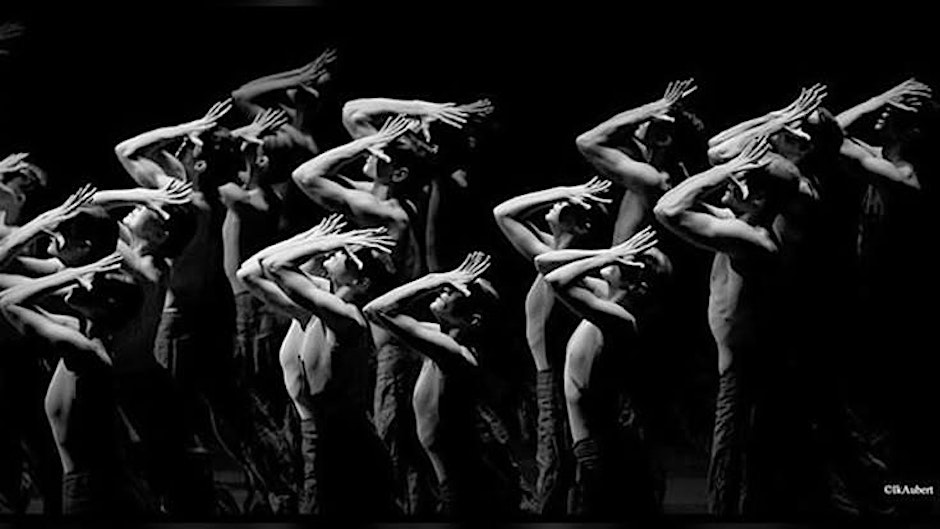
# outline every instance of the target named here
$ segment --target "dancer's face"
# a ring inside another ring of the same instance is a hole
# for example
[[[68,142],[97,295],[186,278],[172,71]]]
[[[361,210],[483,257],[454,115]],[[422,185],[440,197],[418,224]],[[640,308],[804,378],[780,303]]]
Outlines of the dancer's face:
[[[553,204],[544,217],[553,233],[560,234],[582,235],[589,230],[590,224],[586,217],[585,212],[579,207],[565,201],[560,201]]]
[[[122,223],[135,237],[146,241],[151,245],[158,245],[163,243],[168,237],[168,233],[161,218],[153,211],[143,206],[137,206],[122,219]]]

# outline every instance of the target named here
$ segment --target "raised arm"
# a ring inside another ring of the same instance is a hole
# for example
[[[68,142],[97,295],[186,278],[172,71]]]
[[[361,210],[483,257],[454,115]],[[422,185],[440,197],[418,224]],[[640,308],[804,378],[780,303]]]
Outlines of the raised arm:
[[[61,223],[76,216],[83,207],[90,204],[95,193],[95,189],[87,185],[81,188],[67,199],[63,204],[39,215],[21,227],[15,228],[0,241],[0,270],[5,269],[22,250],[40,234],[52,231]]]
[[[344,105],[342,113],[343,124],[353,138],[361,138],[375,134],[382,122],[390,116],[403,115],[417,119],[423,126],[438,121],[459,129],[463,127],[467,120],[469,113],[461,107],[453,103],[436,103],[418,100],[404,100],[385,98],[364,98],[349,101]]]
[[[737,175],[766,166],[771,161],[764,157],[770,149],[765,137],[752,142],[736,157],[730,161],[687,179],[663,195],[653,209],[657,219],[670,229],[696,246],[733,255],[737,255],[759,251],[775,253],[778,247],[767,230],[758,226],[754,226],[734,217],[716,215],[713,209],[702,207],[700,203],[704,197],[718,186],[726,184]]]
[[[458,268],[450,272],[429,274],[392,290],[370,302],[363,310],[366,317],[376,324],[382,327],[420,353],[428,357],[444,370],[459,369],[478,365],[471,351],[448,334],[436,327],[419,321],[413,317],[404,313],[404,307],[417,298],[423,297],[449,286],[467,294],[466,286],[477,279],[489,266],[489,257],[475,251]]]
[[[268,277],[261,265],[262,259],[270,257],[295,244],[303,244],[306,238],[332,234],[336,233],[345,225],[339,215],[332,215],[322,221],[311,229],[263,249],[243,262],[237,272],[237,277],[248,289],[251,293],[282,314],[302,322],[306,321],[311,315],[310,311],[300,306],[287,296],[274,280]],[[327,281],[323,280],[324,288],[328,288]]]
[[[148,152],[158,148],[169,141],[185,137],[198,141],[198,135],[215,127],[219,119],[230,110],[231,106],[230,100],[214,104],[205,116],[194,121],[175,126],[159,128],[139,135],[119,143],[115,148],[115,153],[119,161],[125,169],[138,185],[150,188],[155,188],[167,186],[174,179],[167,175],[163,167],[156,161],[147,157]],[[163,157],[169,157],[173,156],[164,152]],[[176,164],[180,162],[174,159]]]
[[[609,265],[642,266],[632,261],[634,257],[651,248],[656,244],[654,232],[648,228],[637,233],[634,237],[610,249],[589,256],[577,257],[572,254],[566,255],[568,262],[545,275],[545,280],[563,302],[577,314],[598,326],[603,331],[621,331],[625,328],[635,331],[635,317],[622,306],[599,295],[595,290],[588,288],[585,282],[586,276]],[[550,252],[539,257],[537,261],[553,260],[557,262],[561,261],[560,256],[552,255],[556,252]]]
[[[559,201],[570,201],[583,207],[589,207],[593,203],[609,203],[610,200],[598,196],[610,187],[610,182],[595,177],[585,184],[574,186],[562,186],[526,194],[508,200],[494,208],[493,214],[500,229],[510,242],[528,261],[541,254],[552,250],[554,241],[551,234],[543,233],[524,219],[534,211]]]
[[[365,247],[384,252],[389,252],[393,241],[384,235],[384,228],[360,230],[334,235],[318,237],[306,240],[301,244],[292,245],[268,258],[262,260],[261,266],[295,303],[310,311],[335,332],[342,335],[365,329],[366,324],[356,306],[342,299],[334,293],[320,288],[309,280],[299,269],[300,264],[319,254],[335,251],[344,248]]]
[[[911,78],[883,93],[878,95],[842,112],[835,117],[841,128],[846,129],[863,116],[876,112],[886,105],[907,111],[915,111],[922,103],[923,99],[929,99],[932,95],[932,91],[928,85]]]
[[[760,117],[743,122],[715,136],[709,141],[708,158],[714,164],[724,163],[739,155],[746,146],[756,138],[764,136],[769,136],[782,129],[786,129],[797,135],[806,136],[797,127],[799,123],[815,110],[826,96],[826,86],[818,83],[808,88],[802,88],[799,96],[789,105],[783,109],[771,112]]]
[[[368,153],[373,155],[411,127],[411,122],[402,115],[388,121],[376,134],[358,139],[325,152],[306,162],[293,171],[293,179],[303,192],[316,203],[329,211],[342,213],[359,225],[387,225],[391,222],[403,220],[400,214],[369,193],[354,189],[350,189],[328,178],[346,164]]]
[[[250,116],[254,116],[263,111],[262,107],[255,102],[257,98],[265,94],[281,91],[291,88],[301,89],[319,97],[317,89],[327,78],[328,68],[336,59],[336,49],[329,48],[313,61],[305,65],[295,69],[262,77],[249,82],[232,92],[232,98],[236,105],[246,110]]]
[[[655,118],[662,119],[671,119],[668,114],[681,100],[696,90],[691,80],[669,83],[663,98],[637,108],[620,113],[581,135],[576,140],[577,147],[587,161],[604,176],[633,191],[644,192],[649,189],[661,187],[669,176],[650,165],[626,154],[622,148],[624,135],[632,132],[643,123]]]
[[[880,153],[871,149],[850,137],[846,136],[839,151],[841,155],[852,162],[866,174],[876,178],[883,178],[919,190],[921,186],[914,167],[908,163],[896,163],[882,157]]]
[[[95,192],[91,200],[91,205],[101,207],[107,210],[130,206],[142,205],[152,210],[165,219],[170,217],[161,207],[168,205],[178,205],[190,202],[192,197],[192,184],[175,180],[171,180],[165,187],[155,188],[147,188],[143,187],[127,189],[107,190]]]

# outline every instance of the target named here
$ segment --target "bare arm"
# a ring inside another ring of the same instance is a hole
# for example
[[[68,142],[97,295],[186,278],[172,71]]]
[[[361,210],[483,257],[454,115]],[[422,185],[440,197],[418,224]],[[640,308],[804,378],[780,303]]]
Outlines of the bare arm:
[[[648,190],[662,187],[669,176],[646,163],[628,156],[619,146],[624,136],[633,132],[638,126],[651,119],[659,117],[667,119],[667,114],[680,100],[696,90],[690,80],[676,83],[670,83],[663,98],[634,109],[620,113],[579,136],[576,140],[577,147],[587,161],[603,175],[633,191],[642,193]]]
[[[888,160],[857,143],[851,137],[845,137],[840,150],[841,155],[853,162],[867,174],[877,178],[884,178],[919,190],[921,187],[916,172],[910,164],[896,164]]]
[[[551,246],[545,243],[546,238],[551,241],[551,236],[539,232],[523,219],[537,209],[559,201],[569,201],[583,207],[590,207],[592,202],[599,203],[609,203],[610,199],[604,199],[597,196],[609,188],[610,183],[595,178],[585,184],[577,186],[562,186],[526,194],[508,200],[494,208],[493,214],[500,229],[514,247],[528,260],[532,260],[538,255],[552,250]]]
[[[583,281],[587,275],[611,264],[618,262],[620,256],[608,250],[593,256],[572,260],[549,273],[544,277],[555,293],[572,311],[598,326],[602,331],[623,330],[625,327],[635,332],[635,317],[620,305],[597,295],[594,291],[586,287]],[[536,261],[551,259],[560,260],[550,252],[540,257]]]
[[[387,98],[364,98],[349,101],[344,105],[342,113],[343,123],[353,138],[361,138],[375,134],[383,120],[392,115],[403,115],[416,118],[425,122],[440,121],[460,129],[467,120],[467,114],[452,103],[436,103],[418,100],[403,100]]]
[[[727,163],[713,168],[687,179],[662,196],[654,208],[657,219],[680,236],[697,246],[715,251],[738,255],[758,251],[777,252],[777,245],[765,229],[734,218],[716,215],[713,210],[699,207],[700,201],[717,186],[725,184],[734,174],[760,167],[758,160],[767,153],[767,141],[755,142],[738,157]]]
[[[886,105],[890,105],[896,108],[907,111],[914,111],[923,99],[928,99],[933,95],[930,87],[912,78],[884,92],[842,112],[835,117],[841,128],[846,129],[863,116],[876,112]]]
[[[443,369],[447,370],[464,368],[468,365],[476,365],[476,360],[470,351],[447,334],[431,327],[401,312],[405,304],[414,299],[431,293],[445,286],[449,283],[444,274],[430,274],[401,286],[373,300],[362,310],[369,320],[386,330],[420,353],[428,357]]]
[[[343,213],[359,225],[389,225],[407,221],[407,215],[386,204],[369,193],[354,189],[349,189],[328,178],[339,170],[342,166],[374,149],[379,149],[403,133],[409,126],[407,119],[397,119],[389,122],[376,134],[359,139],[325,152],[298,167],[293,173],[293,178],[302,191],[316,203],[329,211]]]
[[[381,251],[387,251],[392,242],[376,230],[361,230],[357,232],[350,232],[305,240],[303,244],[291,245],[270,257],[263,260],[261,266],[294,302],[310,311],[335,332],[342,334],[363,330],[366,324],[355,305],[342,299],[330,291],[319,288],[298,270],[300,263],[305,262],[317,255],[347,247],[371,247]]]
[[[247,110],[252,117],[263,109],[253,101],[262,95],[291,88],[303,89],[314,95],[319,95],[315,88],[323,82],[329,65],[336,60],[336,50],[328,49],[310,63],[295,69],[262,77],[249,82],[232,92],[232,99],[239,106]]]

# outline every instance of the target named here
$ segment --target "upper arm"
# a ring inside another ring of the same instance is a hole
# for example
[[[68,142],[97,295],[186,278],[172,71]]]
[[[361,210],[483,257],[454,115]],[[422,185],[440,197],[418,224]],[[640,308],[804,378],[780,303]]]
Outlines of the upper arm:
[[[762,252],[775,253],[779,248],[767,230],[758,226],[753,226],[737,218],[718,217],[709,213],[691,210],[685,210],[675,215],[657,215],[660,221],[683,238],[695,245],[703,248],[736,256],[743,253]]]
[[[449,335],[440,331],[437,326],[425,324],[406,314],[389,315],[381,311],[370,311],[367,315],[375,322],[410,347],[434,361],[442,370],[464,369],[477,365],[476,359],[467,347],[463,346]]]
[[[578,148],[587,160],[604,176],[615,181],[631,190],[638,191],[661,188],[667,180],[668,175],[647,163],[636,160],[619,148],[589,141],[579,138]]]
[[[597,292],[580,282],[566,289],[558,289],[557,285],[553,285],[558,293],[560,299],[576,313],[594,324],[604,332],[611,331],[636,330],[636,322],[634,316],[623,307],[616,303],[599,297]]]
[[[102,350],[99,344],[91,340],[76,329],[62,324],[32,309],[19,305],[7,305],[0,308],[7,320],[21,333],[28,336],[34,336],[46,341],[55,349],[65,355],[72,353],[82,354],[86,358],[92,358],[92,354],[104,363],[109,364],[106,353]]]
[[[153,188],[163,187],[169,184],[173,179],[167,175],[163,167],[156,162],[144,156],[139,155],[135,156],[128,156],[119,146],[115,152],[120,163],[135,182],[142,187]]]
[[[871,175],[891,180],[919,190],[921,186],[913,169],[910,165],[897,165],[881,156],[871,147],[847,137],[841,146],[840,153],[847,158],[854,161],[865,171]]]
[[[394,223],[407,222],[407,214],[365,191],[347,188],[322,176],[310,178],[299,178],[295,172],[295,180],[306,195],[319,205],[332,212],[342,213],[359,225],[388,225]]]
[[[311,312],[338,335],[344,335],[365,330],[366,324],[356,307],[352,304],[343,300],[329,291],[322,289],[307,276],[292,266],[275,266],[270,269],[271,275],[276,283],[280,286],[287,296],[301,307]]]
[[[536,230],[533,225],[522,222],[510,216],[499,214],[498,209],[494,211],[494,217],[501,231],[516,250],[522,254],[526,259],[530,260],[552,249],[545,241],[544,237],[549,236]]]

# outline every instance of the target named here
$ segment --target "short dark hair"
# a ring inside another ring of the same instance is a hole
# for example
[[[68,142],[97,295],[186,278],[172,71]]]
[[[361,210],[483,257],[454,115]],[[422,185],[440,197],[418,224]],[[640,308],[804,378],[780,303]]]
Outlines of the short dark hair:
[[[85,209],[73,218],[61,223],[59,231],[67,241],[87,241],[89,248],[88,254],[82,258],[80,262],[66,262],[67,266],[79,266],[97,261],[116,251],[119,232],[117,224],[102,207],[92,207]]]
[[[157,247],[156,252],[163,257],[172,258],[178,256],[190,241],[195,233],[197,224],[195,207],[191,204],[163,206],[163,210],[169,215],[169,219],[160,218],[164,229],[167,233],[167,238]]]
[[[201,176],[200,189],[213,190],[219,186],[236,179],[244,159],[240,147],[240,142],[227,128],[217,127],[203,135],[203,146],[197,160],[204,160],[206,164],[206,172]]]
[[[672,142],[661,170],[667,171],[675,183],[688,177],[709,168],[707,153],[708,147],[704,124],[700,118],[680,104],[669,113],[675,120],[673,125]]]
[[[144,297],[142,288],[134,278],[122,271],[111,271],[109,272],[96,274],[92,281],[91,295],[95,296],[103,305],[104,319],[103,324],[110,328],[114,328],[122,326],[133,319],[139,313]]]
[[[395,267],[388,255],[370,248],[359,248],[353,253],[357,259],[361,260],[363,267],[358,271],[370,281],[369,293],[367,301],[390,290],[396,283]]]

